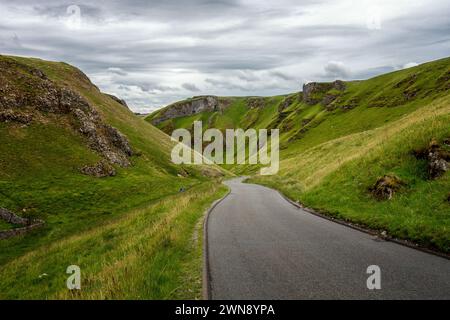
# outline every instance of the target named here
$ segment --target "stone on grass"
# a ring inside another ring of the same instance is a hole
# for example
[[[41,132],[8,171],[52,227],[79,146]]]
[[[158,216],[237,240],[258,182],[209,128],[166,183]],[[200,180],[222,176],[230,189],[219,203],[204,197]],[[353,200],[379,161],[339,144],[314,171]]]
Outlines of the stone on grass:
[[[391,200],[396,192],[397,192],[405,185],[403,181],[398,177],[394,175],[385,175],[385,176],[378,178],[374,186],[370,188],[370,191],[376,199],[381,200]]]
[[[92,166],[85,166],[80,170],[83,174],[99,178],[107,177],[116,175],[116,171],[115,170],[107,161],[103,160]]]

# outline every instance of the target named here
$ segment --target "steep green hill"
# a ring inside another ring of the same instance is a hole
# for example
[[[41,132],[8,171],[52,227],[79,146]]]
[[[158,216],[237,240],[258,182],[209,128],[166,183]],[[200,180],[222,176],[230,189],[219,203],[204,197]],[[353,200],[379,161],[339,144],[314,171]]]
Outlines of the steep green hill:
[[[233,127],[248,128],[279,128],[281,137],[280,170],[278,175],[267,177],[256,176],[258,167],[246,165],[231,166],[236,174],[254,175],[251,180],[277,188],[293,199],[333,216],[358,223],[376,229],[385,230],[392,236],[410,239],[427,246],[450,253],[450,182],[449,173],[440,172],[437,177],[431,171],[436,170],[436,164],[449,167],[450,109],[450,57],[411,68],[360,81],[306,84],[302,92],[278,97],[218,98],[216,103],[205,112],[200,108],[192,108],[190,101],[204,99],[200,97],[174,104],[146,118],[168,133],[178,127],[191,128],[193,120],[200,119],[204,120],[204,128],[215,127],[222,129]],[[389,191],[395,193],[390,200],[379,199],[375,191],[377,182]],[[386,181],[391,179],[399,183],[391,186]]]
[[[165,298],[175,295],[186,298],[197,298],[201,289],[197,283],[195,290],[178,293],[174,291],[189,277],[200,277],[200,265],[201,250],[192,252],[192,237],[195,227],[206,207],[224,192],[217,179],[223,175],[222,170],[214,167],[176,167],[170,160],[170,152],[173,145],[169,137],[132,113],[120,100],[100,92],[81,71],[67,64],[27,58],[0,56],[0,206],[28,219],[43,219],[45,226],[28,234],[0,241],[0,298],[51,298],[62,296],[70,298],[65,283],[67,265],[79,265],[84,275],[81,297],[121,298],[135,294],[134,298]],[[132,280],[123,278],[123,267],[136,268],[140,268]],[[121,287],[134,285],[133,281],[140,287],[135,290],[121,290]],[[2,220],[0,230],[14,228]]]

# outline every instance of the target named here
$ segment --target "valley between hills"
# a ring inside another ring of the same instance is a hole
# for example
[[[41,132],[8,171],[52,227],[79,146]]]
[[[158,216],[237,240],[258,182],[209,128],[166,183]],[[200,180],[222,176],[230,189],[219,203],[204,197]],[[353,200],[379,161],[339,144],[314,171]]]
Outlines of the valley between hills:
[[[0,55],[0,206],[5,212],[0,220],[0,230],[5,236],[0,242],[0,299],[202,299],[203,223],[205,213],[214,201],[226,195],[229,189],[221,182],[235,176],[248,176],[250,182],[274,188],[287,197],[327,216],[374,230],[381,235],[402,239],[444,254],[450,254],[450,57],[362,81],[340,81],[306,84],[300,92],[274,97],[229,97],[199,96],[175,103],[159,110],[144,119],[135,115],[122,99],[101,92],[82,71],[65,63]],[[169,135],[177,128],[191,129],[195,121],[202,121],[205,129],[280,129],[280,172],[272,176],[259,176],[259,165],[174,165],[170,158],[174,144]],[[79,264],[83,274],[82,291],[69,291],[65,286],[67,265]],[[44,222],[39,227],[18,232],[37,222]]]

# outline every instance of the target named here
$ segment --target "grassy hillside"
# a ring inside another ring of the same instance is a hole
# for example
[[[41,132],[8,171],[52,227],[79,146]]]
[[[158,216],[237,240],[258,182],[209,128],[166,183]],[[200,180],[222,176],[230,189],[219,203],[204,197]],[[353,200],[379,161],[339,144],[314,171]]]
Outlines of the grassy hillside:
[[[188,116],[169,119],[158,124],[157,127],[169,134],[175,129],[181,128],[190,129],[194,121],[202,121],[204,130],[211,128],[223,129],[232,128],[240,128],[259,127],[264,128],[271,123],[278,110],[278,105],[286,97],[282,96],[265,98],[263,97],[219,97],[219,104],[223,106],[223,110],[211,112],[202,112]],[[174,107],[171,105],[159,110],[145,118],[147,122],[152,122],[157,119],[168,109]],[[177,103],[189,102],[192,99],[188,99]]]
[[[46,223],[44,227],[23,236],[0,241],[0,298],[40,298],[69,297],[65,285],[65,269],[72,264],[79,265],[84,275],[81,297],[108,297],[161,298],[172,296],[191,298],[198,296],[200,288],[176,294],[172,291],[182,285],[187,273],[182,273],[185,268],[199,268],[199,251],[190,250],[195,226],[207,206],[224,191],[217,180],[222,174],[216,167],[182,167],[173,165],[170,160],[172,144],[167,136],[97,89],[81,71],[67,64],[26,58],[0,56],[2,101],[0,123],[0,206],[26,217],[43,219]],[[103,155],[94,150],[87,139],[73,124],[77,122],[68,114],[61,114],[34,107],[35,101],[42,101],[55,94],[44,89],[48,88],[73,92],[94,108],[104,122],[119,130],[128,140],[135,154],[130,158],[131,166],[123,167],[113,164],[117,175],[100,179],[80,173],[80,168],[97,163]],[[132,266],[148,273],[136,275],[140,286],[136,291],[123,289],[125,278],[117,278],[123,271],[119,266],[129,266],[132,257],[144,265]],[[111,269],[107,276],[113,277],[113,284],[101,282],[101,273]],[[32,116],[33,120],[25,123],[18,116]],[[13,227],[2,221],[0,230]],[[7,114],[11,111],[16,112],[15,118]],[[186,188],[186,193],[179,193],[180,188]],[[204,198],[197,197],[198,193],[205,194]]]
[[[236,166],[231,169],[238,174],[254,175],[251,181],[271,186],[280,190],[290,197],[330,215],[362,224],[375,229],[386,230],[390,235],[413,240],[427,246],[450,253],[450,204],[447,199],[450,191],[450,178],[448,172],[437,179],[429,179],[427,160],[414,156],[414,150],[426,149],[434,138],[442,149],[447,149],[450,133],[450,59],[446,58],[408,69],[386,74],[369,80],[340,83],[320,84],[305,87],[306,93],[296,93],[282,97],[258,98],[234,98],[227,109],[207,115],[208,127],[279,128],[281,137],[280,172],[277,176],[263,177],[257,176],[257,166]],[[402,181],[402,185],[391,200],[377,200],[370,191],[380,177],[386,175],[396,176]],[[190,119],[177,118],[158,124],[163,129],[181,126],[187,128],[191,126]],[[154,114],[147,120],[154,120],[159,114]],[[205,117],[206,115],[198,114],[194,117]]]

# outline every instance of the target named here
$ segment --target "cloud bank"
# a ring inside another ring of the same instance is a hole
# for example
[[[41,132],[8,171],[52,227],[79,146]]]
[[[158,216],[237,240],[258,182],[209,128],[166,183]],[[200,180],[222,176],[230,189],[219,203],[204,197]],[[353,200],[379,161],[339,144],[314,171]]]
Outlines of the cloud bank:
[[[142,0],[120,1],[58,1],[0,0],[0,53],[35,57],[71,63],[82,69],[104,91],[122,97],[137,112],[150,112],[179,99],[202,94],[231,95],[273,95],[298,91],[304,82],[340,79],[361,79],[450,55],[450,5],[448,0],[353,1],[349,0],[325,1],[300,1],[292,0],[270,1],[242,0],[183,0],[147,1]]]

